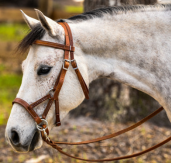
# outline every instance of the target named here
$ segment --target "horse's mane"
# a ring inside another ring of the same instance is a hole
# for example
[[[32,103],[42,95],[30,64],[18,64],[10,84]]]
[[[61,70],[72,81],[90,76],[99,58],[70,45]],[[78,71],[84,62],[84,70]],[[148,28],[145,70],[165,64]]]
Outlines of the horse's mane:
[[[166,11],[171,10],[171,4],[157,4],[155,5],[144,5],[126,6],[117,6],[102,8],[97,9],[74,16],[67,19],[62,19],[57,21],[59,22],[63,21],[67,22],[71,22],[89,20],[89,19],[98,18],[102,17],[107,14],[114,15],[122,14],[125,13],[125,14],[131,12],[138,12],[155,11]]]
[[[88,20],[90,19],[102,17],[107,14],[114,15],[131,12],[136,12],[155,11],[166,11],[171,10],[171,4],[163,5],[151,5],[143,6],[145,5],[127,6],[118,6],[103,8],[98,9],[90,11],[91,12],[86,12],[82,14],[71,17],[67,19],[62,19],[56,21],[58,22],[74,22],[79,21],[77,22]],[[45,34],[45,30],[40,24],[36,26],[31,30],[29,30],[29,32],[20,43],[17,49],[17,51],[19,51],[22,53],[29,49],[30,45],[32,45],[35,40],[41,39],[44,35]]]

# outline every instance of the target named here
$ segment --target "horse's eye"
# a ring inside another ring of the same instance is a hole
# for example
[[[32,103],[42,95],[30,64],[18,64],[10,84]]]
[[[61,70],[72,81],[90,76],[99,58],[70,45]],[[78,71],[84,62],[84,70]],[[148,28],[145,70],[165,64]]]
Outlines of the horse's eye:
[[[49,73],[52,67],[47,66],[44,66],[40,67],[37,73],[39,75],[45,75]]]

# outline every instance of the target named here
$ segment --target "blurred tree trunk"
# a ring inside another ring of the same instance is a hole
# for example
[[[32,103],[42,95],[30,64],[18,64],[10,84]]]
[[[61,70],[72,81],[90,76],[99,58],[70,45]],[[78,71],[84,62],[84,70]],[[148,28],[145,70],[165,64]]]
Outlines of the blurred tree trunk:
[[[51,17],[53,10],[53,0],[39,0],[39,8],[46,16]]]
[[[1,6],[8,7],[26,7],[37,8],[38,6],[38,0],[21,0],[23,1],[19,0],[0,0],[0,6],[3,7]]]
[[[98,79],[100,80],[93,81],[90,85],[90,100],[85,100],[79,107],[75,109],[70,112],[70,116],[73,117],[85,116],[100,120],[104,120],[105,119],[113,121],[122,121],[120,122],[136,121],[143,118],[148,114],[157,109],[159,106],[158,102],[146,94],[142,92],[125,85],[109,79]],[[84,7],[85,11],[89,11],[103,6],[104,7],[119,4],[115,2],[118,0],[84,0]],[[159,125],[169,125],[170,123],[166,117],[166,113],[164,111],[159,115],[151,120]],[[135,4],[135,1],[140,4],[140,1],[145,1],[142,3],[148,4],[149,2],[153,4],[155,0],[125,0],[124,4]],[[124,0],[121,0],[122,4]]]

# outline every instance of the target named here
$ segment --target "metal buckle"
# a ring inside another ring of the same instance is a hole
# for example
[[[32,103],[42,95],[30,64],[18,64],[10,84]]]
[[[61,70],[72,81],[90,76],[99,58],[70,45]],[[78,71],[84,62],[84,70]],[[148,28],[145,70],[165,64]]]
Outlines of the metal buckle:
[[[75,59],[74,59],[69,62],[74,62],[74,60],[76,64],[76,68],[73,67],[74,70],[78,69],[78,67],[77,63]]]
[[[70,60],[64,59],[63,65],[63,69],[67,71],[69,69],[67,68],[64,67],[65,63],[65,61],[69,62],[70,64]]]
[[[46,132],[46,130],[48,127],[48,122],[44,119],[40,119],[43,121],[39,124],[36,123],[36,126],[39,131],[43,132],[46,138],[47,141],[47,138],[49,142],[50,140]],[[42,125],[45,124],[46,126],[46,128],[43,128]]]
[[[48,127],[48,122],[44,119],[41,118],[42,122],[39,124],[36,123],[37,128],[39,131],[43,131],[45,129],[45,131]],[[46,126],[46,128],[44,128],[42,126],[44,123]]]
[[[51,88],[49,91],[49,93],[52,91],[54,91],[54,88]]]
[[[54,93],[54,88],[51,88],[48,93],[51,97],[51,98],[48,99],[51,99],[52,97],[51,93],[53,91]]]

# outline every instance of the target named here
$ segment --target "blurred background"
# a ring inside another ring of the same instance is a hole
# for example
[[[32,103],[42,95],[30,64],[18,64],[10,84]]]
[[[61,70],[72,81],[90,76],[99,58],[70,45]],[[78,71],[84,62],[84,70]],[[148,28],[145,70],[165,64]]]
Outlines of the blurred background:
[[[27,53],[20,55],[15,53],[16,47],[23,37],[28,33],[29,29],[23,20],[20,11],[21,8],[25,13],[34,18],[37,18],[33,8],[41,10],[44,14],[53,19],[67,18],[78,14],[102,7],[128,5],[153,5],[157,3],[170,3],[170,0],[164,0],[160,1],[154,0],[74,0],[7,0],[0,0],[0,161],[5,163],[9,162],[42,163],[46,162],[65,163],[70,163],[81,162],[61,155],[52,149],[45,145],[40,149],[28,154],[16,154],[5,141],[4,136],[5,127],[11,110],[11,102],[15,97],[20,86],[22,77],[21,66],[22,61],[26,58]],[[109,79],[99,79],[90,84],[90,100],[86,100],[77,108],[71,111],[64,121],[61,128],[52,130],[51,137],[59,141],[76,141],[86,140],[115,132],[138,121],[146,116],[159,107],[159,103],[147,95],[139,91],[117,82]],[[108,157],[107,158],[119,156],[142,150],[162,140],[171,134],[170,123],[164,111],[151,120],[146,124],[135,130],[118,138],[91,145],[78,146],[72,147],[64,147],[64,150],[84,158],[91,158],[95,159]],[[122,161],[116,161],[114,162],[127,163],[156,163],[171,162],[171,142],[163,147],[141,157]]]

